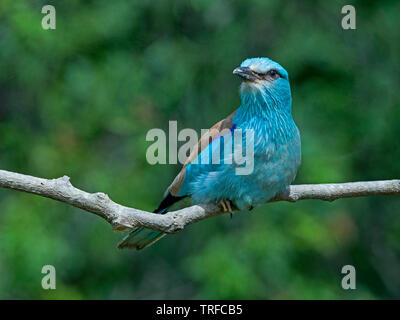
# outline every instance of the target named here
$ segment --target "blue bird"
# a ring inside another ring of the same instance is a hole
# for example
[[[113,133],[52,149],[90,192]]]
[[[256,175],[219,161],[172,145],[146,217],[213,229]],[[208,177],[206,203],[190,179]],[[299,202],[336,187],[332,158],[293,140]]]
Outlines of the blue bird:
[[[248,210],[264,204],[292,183],[295,178],[301,159],[301,144],[299,131],[291,115],[291,107],[292,101],[288,73],[281,65],[267,58],[253,58],[245,60],[232,72],[243,80],[240,87],[241,105],[236,111],[216,124],[202,137],[188,158],[182,169],[168,188],[162,201],[154,212],[164,214],[171,205],[186,197],[191,197],[193,203],[197,204],[210,202],[221,203],[224,210],[232,212],[232,205],[241,210]],[[150,245],[166,234],[161,232],[138,227],[125,237],[118,247],[142,249]],[[243,156],[243,150],[249,150],[246,161],[236,161],[238,152]],[[236,132],[242,133],[237,137]]]

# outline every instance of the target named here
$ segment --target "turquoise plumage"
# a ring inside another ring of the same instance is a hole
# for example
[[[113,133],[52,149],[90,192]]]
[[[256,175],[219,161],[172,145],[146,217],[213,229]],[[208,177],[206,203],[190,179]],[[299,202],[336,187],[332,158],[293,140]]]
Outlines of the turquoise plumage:
[[[300,135],[291,114],[291,107],[292,101],[288,73],[281,65],[267,58],[254,58],[243,61],[240,67],[235,69],[233,73],[239,76],[243,79],[240,89],[241,105],[237,110],[225,119],[220,121],[209,130],[209,135],[202,137],[180,172],[169,187],[164,198],[155,212],[164,214],[172,204],[188,196],[192,198],[193,203],[222,202],[223,207],[230,211],[231,204],[244,211],[263,204],[285,189],[295,178],[301,159],[301,150]],[[137,228],[120,242],[119,248],[129,247],[139,249],[146,247],[161,238],[164,234],[156,231],[141,228]],[[247,145],[250,151],[247,155],[247,162],[240,164],[236,160],[237,152],[245,153]],[[234,136],[240,131],[242,135]]]

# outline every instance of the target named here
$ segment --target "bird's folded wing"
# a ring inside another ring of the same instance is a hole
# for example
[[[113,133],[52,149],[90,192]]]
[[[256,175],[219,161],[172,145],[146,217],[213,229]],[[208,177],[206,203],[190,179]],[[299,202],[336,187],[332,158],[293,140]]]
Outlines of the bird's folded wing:
[[[186,172],[187,166],[191,164],[210,143],[217,138],[225,134],[226,130],[231,130],[233,126],[233,120],[236,110],[226,118],[220,121],[210,128],[200,139],[194,147],[191,153],[187,159],[183,167],[180,172],[175,178],[171,184],[168,189],[169,193],[174,196],[178,196],[184,183],[186,176]]]

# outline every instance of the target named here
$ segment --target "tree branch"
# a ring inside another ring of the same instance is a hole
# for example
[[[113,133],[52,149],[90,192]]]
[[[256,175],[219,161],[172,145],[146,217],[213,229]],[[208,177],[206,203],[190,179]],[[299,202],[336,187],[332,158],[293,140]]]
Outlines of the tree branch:
[[[0,187],[21,191],[38,195],[66,203],[95,214],[107,220],[115,230],[126,231],[139,226],[169,233],[175,233],[181,231],[185,226],[210,217],[224,213],[218,204],[206,204],[193,206],[161,215],[123,206],[114,202],[105,193],[88,193],[72,186],[69,177],[65,176],[57,179],[46,179],[0,170]],[[307,199],[317,199],[327,201],[331,201],[343,198],[382,195],[389,195],[400,196],[400,180],[385,180],[381,181],[355,182],[335,184],[292,185],[281,194],[277,195],[272,201],[285,201],[294,202]]]

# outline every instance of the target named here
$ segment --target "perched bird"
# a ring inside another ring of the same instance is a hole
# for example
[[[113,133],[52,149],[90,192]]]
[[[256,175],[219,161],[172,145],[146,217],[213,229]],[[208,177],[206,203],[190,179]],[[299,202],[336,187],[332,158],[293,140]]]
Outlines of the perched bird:
[[[186,197],[191,197],[194,204],[213,202],[220,203],[225,211],[232,211],[232,205],[241,210],[248,210],[263,204],[290,185],[294,179],[301,161],[301,148],[300,135],[291,114],[291,107],[292,101],[288,73],[281,65],[267,58],[251,58],[243,61],[239,68],[234,69],[233,74],[238,75],[242,80],[240,91],[241,105],[236,111],[213,126],[206,135],[202,137],[188,158],[182,169],[168,188],[163,199],[158,207],[154,212],[162,214],[166,212],[171,205]],[[118,247],[142,249],[146,247],[163,237],[165,233],[138,227],[125,237]],[[250,155],[249,161],[253,161],[247,174],[239,174],[237,168],[243,168],[243,163],[240,164],[234,159],[240,145],[251,146],[253,150]],[[242,132],[238,139],[231,133]],[[216,154],[218,162],[203,160],[214,160]],[[233,138],[228,140],[229,132]]]

